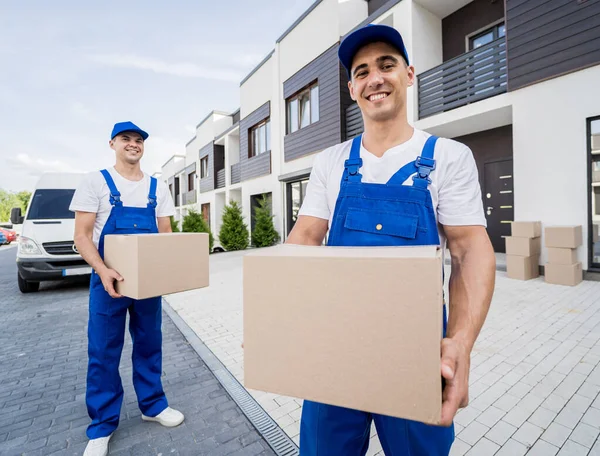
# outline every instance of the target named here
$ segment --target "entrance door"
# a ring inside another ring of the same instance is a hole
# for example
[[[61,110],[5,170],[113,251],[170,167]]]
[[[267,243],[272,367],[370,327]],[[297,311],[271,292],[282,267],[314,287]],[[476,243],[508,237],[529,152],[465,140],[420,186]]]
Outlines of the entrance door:
[[[504,236],[511,236],[511,226],[510,222],[514,220],[513,166],[513,159],[506,159],[498,161],[488,162],[484,164],[484,192],[483,197],[484,209],[487,221],[487,230],[491,240],[495,252],[505,253],[505,243]]]
[[[201,210],[202,216],[204,220],[208,225],[210,228],[210,203],[206,203],[201,205]]]

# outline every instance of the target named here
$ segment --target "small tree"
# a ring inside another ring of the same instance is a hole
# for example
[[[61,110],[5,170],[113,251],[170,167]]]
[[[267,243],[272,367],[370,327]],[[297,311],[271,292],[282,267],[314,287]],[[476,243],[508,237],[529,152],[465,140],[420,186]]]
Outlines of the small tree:
[[[224,206],[223,217],[219,235],[219,239],[222,246],[226,251],[242,250],[247,248],[249,235],[247,226],[244,222],[242,212],[240,207],[236,202],[232,200],[229,205]]]
[[[209,226],[204,219],[201,214],[192,209],[190,209],[189,213],[184,217],[182,225],[182,232],[197,232],[195,233],[203,232],[209,234],[209,253],[212,252],[214,242],[213,235],[211,231]]]
[[[171,216],[170,219],[171,226],[172,232],[180,232],[179,225],[177,221],[175,221],[173,216]]]
[[[263,195],[254,211],[255,223],[254,229],[252,233],[252,245],[255,247],[266,247],[274,245],[278,242],[280,237],[273,224],[273,216],[271,213],[271,208],[270,199]]]

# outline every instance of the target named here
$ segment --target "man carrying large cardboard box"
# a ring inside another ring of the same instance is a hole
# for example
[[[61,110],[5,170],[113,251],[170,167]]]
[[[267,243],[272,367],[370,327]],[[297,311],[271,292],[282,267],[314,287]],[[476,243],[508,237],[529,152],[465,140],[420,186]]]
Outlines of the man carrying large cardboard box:
[[[374,246],[441,245],[443,249],[447,241],[452,258],[452,274],[449,282],[450,298],[448,323],[444,306],[444,337],[441,342],[441,374],[445,381],[442,410],[442,426],[437,426],[304,400],[301,422],[300,451],[302,456],[343,456],[364,455],[368,447],[370,424],[374,420],[383,449],[387,455],[435,456],[447,455],[454,440],[453,418],[458,409],[467,405],[470,353],[487,314],[495,283],[495,256],[487,233],[476,166],[470,148],[455,141],[438,138],[413,128],[407,121],[407,88],[414,84],[415,69],[411,66],[402,38],[394,28],[382,25],[369,25],[350,34],[340,45],[339,57],[348,73],[350,94],[360,107],[364,122],[364,134],[352,140],[329,148],[315,157],[306,195],[297,221],[286,242],[292,244],[321,245],[329,228],[328,246]]]
[[[123,279],[118,272],[104,265],[104,237],[113,234],[163,233],[171,232],[170,217],[175,213],[173,201],[165,184],[142,172],[140,164],[148,134],[131,122],[121,122],[114,125],[109,144],[116,154],[116,163],[113,168],[89,174],[74,194],[70,209],[75,212],[75,245],[82,256],[93,269],[90,285],[88,336],[88,363],[86,405],[92,422],[87,429],[88,443],[84,456],[104,456],[108,454],[109,440],[118,425],[123,396],[123,391],[119,370],[119,363],[123,346],[126,317],[128,310],[130,315],[130,329],[133,345],[133,382],[143,420],[157,422],[168,427],[180,425],[184,418],[182,413],[169,407],[161,382],[162,362],[161,297],[137,300],[121,296],[115,290],[114,283]]]

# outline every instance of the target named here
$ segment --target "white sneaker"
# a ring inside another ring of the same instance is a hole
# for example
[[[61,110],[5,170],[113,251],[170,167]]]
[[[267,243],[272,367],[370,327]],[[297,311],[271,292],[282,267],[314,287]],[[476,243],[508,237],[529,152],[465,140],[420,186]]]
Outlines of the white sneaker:
[[[180,425],[184,420],[184,415],[180,412],[174,409],[168,407],[155,417],[149,417],[142,414],[142,419],[145,421],[152,421],[157,422],[162,425],[166,427],[174,427]]]
[[[110,436],[93,439],[90,439],[86,448],[83,456],[107,456],[108,454],[109,441],[112,437],[112,433]]]

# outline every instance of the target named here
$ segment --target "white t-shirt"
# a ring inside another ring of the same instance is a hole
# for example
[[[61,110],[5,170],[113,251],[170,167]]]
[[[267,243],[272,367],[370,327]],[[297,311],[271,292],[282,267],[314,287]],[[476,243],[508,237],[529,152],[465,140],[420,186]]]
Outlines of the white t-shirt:
[[[105,179],[100,170],[88,174],[82,181],[75,192],[69,209],[73,211],[92,212],[97,214],[94,228],[93,241],[97,247],[103,229],[112,209],[110,202],[110,191]],[[137,207],[147,207],[150,184],[150,176],[144,172],[144,178],[139,181],[130,181],[119,174],[113,167],[108,170],[114,181],[124,206]],[[157,200],[156,217],[167,217],[175,214],[174,202],[165,183],[158,179],[156,192]]]
[[[450,139],[440,138],[436,143],[434,157],[436,161],[436,169],[429,174],[432,182],[429,186],[440,237],[440,244],[443,250],[447,244],[440,225],[479,225],[486,226],[477,168],[472,152],[466,145]],[[306,192],[299,214],[316,217],[328,220],[330,229],[344,169],[344,162],[349,157],[352,140],[327,148],[316,155]],[[407,141],[386,151],[381,158],[370,153],[361,145],[360,155],[363,161],[360,171],[362,175],[362,182],[385,184],[398,170],[421,154],[424,145],[430,134],[415,128],[412,137]],[[413,185],[412,175],[405,181],[403,185]]]

